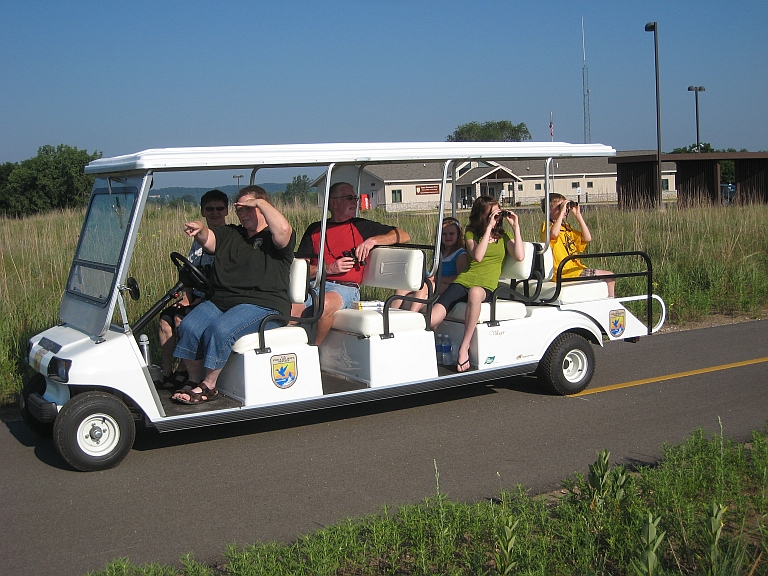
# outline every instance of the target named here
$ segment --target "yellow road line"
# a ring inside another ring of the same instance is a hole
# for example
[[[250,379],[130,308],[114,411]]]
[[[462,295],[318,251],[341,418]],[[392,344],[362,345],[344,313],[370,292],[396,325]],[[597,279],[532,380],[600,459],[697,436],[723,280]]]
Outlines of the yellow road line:
[[[636,386],[702,374],[719,371],[761,363],[768,362],[768,356],[760,358],[716,366],[698,369],[661,376],[633,381],[586,390],[572,396],[580,396],[621,389]]]

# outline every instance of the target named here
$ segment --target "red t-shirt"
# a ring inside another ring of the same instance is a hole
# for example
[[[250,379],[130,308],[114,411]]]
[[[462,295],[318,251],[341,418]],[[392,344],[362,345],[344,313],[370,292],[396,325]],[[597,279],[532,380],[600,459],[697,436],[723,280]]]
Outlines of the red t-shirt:
[[[396,228],[363,218],[356,217],[341,223],[327,221],[324,261],[328,265],[343,257],[343,253],[354,249],[365,240],[371,237],[386,234]],[[317,265],[317,256],[319,252],[321,235],[321,222],[315,222],[308,227],[301,240],[296,256],[303,258],[310,258],[310,265]],[[363,267],[357,264],[346,273],[325,276],[327,281],[361,283],[363,274]]]

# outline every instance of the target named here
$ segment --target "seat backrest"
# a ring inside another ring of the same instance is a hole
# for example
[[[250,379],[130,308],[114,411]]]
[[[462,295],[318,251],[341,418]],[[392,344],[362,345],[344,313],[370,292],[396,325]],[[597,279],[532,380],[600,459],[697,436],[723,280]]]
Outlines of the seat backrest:
[[[529,242],[524,242],[524,257],[522,261],[518,261],[511,255],[507,252],[504,259],[500,278],[506,279],[525,280],[531,277],[534,267],[534,258],[535,248],[533,243]]]
[[[300,258],[294,258],[290,269],[289,296],[291,302],[297,304],[305,302],[308,292],[308,287],[309,265],[308,261]]]
[[[424,254],[420,249],[385,247],[377,247],[369,253],[363,275],[362,284],[368,286],[392,289],[413,291],[417,290],[422,286],[424,265]]]
[[[554,263],[552,249],[544,243],[536,242],[538,243],[533,243],[535,248],[534,265],[534,270],[538,271],[541,275],[542,281],[548,281],[552,279],[554,272]]]

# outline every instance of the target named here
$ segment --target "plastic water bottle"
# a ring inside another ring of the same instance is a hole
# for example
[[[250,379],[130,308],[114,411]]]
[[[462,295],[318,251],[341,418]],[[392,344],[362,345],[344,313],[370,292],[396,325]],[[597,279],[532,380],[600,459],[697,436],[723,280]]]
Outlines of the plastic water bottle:
[[[449,337],[446,333],[443,338],[442,343],[442,364],[449,367],[452,363],[452,359],[451,342]]]
[[[437,334],[436,341],[435,340],[436,356],[438,365],[443,363],[442,351],[442,347],[443,335],[441,334]]]

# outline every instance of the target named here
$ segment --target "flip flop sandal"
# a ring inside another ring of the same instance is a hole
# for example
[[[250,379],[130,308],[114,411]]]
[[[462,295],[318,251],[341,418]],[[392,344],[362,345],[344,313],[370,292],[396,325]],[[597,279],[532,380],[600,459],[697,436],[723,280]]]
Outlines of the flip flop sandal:
[[[456,367],[456,371],[460,373],[466,371],[470,369],[470,359],[468,358],[467,360],[461,363],[457,363]]]
[[[216,400],[219,396],[218,389],[210,389],[200,384],[188,383],[191,387],[178,390],[171,399],[176,402],[187,405],[194,405]],[[180,393],[189,396],[189,401],[175,396]],[[201,388],[201,392],[194,392],[193,388]]]

